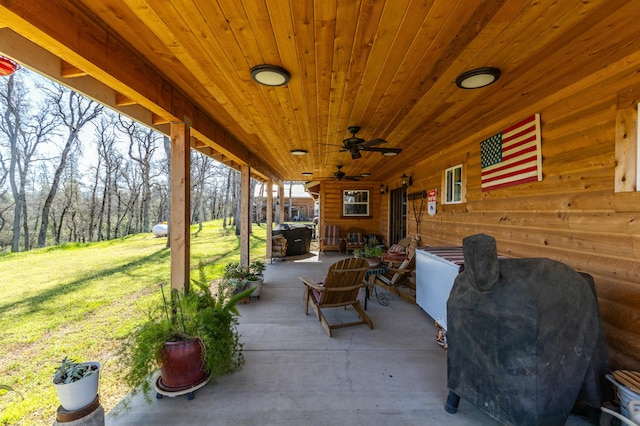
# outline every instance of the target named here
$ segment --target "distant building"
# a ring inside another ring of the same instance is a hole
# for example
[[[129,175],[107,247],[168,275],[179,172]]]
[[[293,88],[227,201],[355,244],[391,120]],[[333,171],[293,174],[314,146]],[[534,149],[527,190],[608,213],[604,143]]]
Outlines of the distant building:
[[[318,207],[317,202],[313,199],[309,193],[305,191],[304,185],[294,183],[291,189],[291,199],[289,196],[289,183],[285,183],[283,190],[284,198],[284,222],[307,221],[312,221],[314,217],[318,215]],[[260,221],[263,221],[266,216],[266,194],[262,190],[262,198],[260,198],[260,187],[256,185],[256,191],[254,195],[254,211],[261,211]],[[279,206],[279,200],[277,194],[277,188],[275,188],[273,196],[274,214],[274,221],[277,217],[277,210]]]

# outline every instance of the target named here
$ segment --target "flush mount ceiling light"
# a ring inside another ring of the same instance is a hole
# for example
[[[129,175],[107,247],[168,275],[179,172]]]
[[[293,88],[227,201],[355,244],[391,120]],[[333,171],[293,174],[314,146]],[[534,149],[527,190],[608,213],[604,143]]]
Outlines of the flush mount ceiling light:
[[[250,72],[253,80],[260,84],[268,86],[281,86],[287,84],[290,78],[289,72],[280,66],[265,64],[261,64],[251,68]]]
[[[297,156],[302,156],[307,154],[308,152],[308,151],[301,149],[295,149],[290,151],[291,154]]]
[[[304,172],[303,171],[302,176],[308,177],[313,175],[313,173],[311,172]]]
[[[385,156],[394,156],[398,155],[398,152],[394,151],[389,151],[387,152],[383,152],[382,155]]]
[[[370,176],[370,173],[361,173],[360,176],[362,177],[366,177]]]
[[[468,89],[474,89],[484,87],[497,81],[501,74],[501,72],[498,68],[490,67],[483,67],[471,70],[461,73],[456,79],[456,84],[459,88]]]

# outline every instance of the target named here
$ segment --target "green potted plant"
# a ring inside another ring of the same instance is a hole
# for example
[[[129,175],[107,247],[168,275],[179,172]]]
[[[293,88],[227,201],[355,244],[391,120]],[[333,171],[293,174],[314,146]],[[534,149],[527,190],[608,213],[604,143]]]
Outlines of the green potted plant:
[[[364,257],[367,258],[377,258],[379,259],[382,255],[382,248],[377,246],[366,246],[364,250]]]
[[[66,410],[70,411],[79,409],[88,405],[96,398],[98,393],[100,364],[96,362],[84,362],[80,363],[65,356],[58,366],[54,374],[53,381],[61,406]]]
[[[235,287],[242,289],[243,285],[247,288],[254,288],[254,290],[251,294],[251,297],[257,297],[259,300],[264,281],[262,273],[265,267],[264,261],[256,260],[247,266],[242,266],[237,262],[228,263],[225,268],[223,278],[230,280]]]
[[[262,259],[259,259],[252,261],[249,266],[251,272],[259,276],[262,275],[263,272],[266,267],[265,263]]]
[[[163,289],[163,303],[150,312],[147,321],[140,325],[130,336],[130,341],[123,349],[123,360],[126,370],[125,380],[135,391],[142,390],[147,400],[152,383],[149,378],[156,369],[160,368],[160,375],[157,379],[155,385],[158,389],[169,392],[182,392],[200,385],[209,378],[238,371],[244,363],[244,358],[237,328],[239,314],[235,304],[252,293],[252,289],[247,289],[234,294],[232,281],[225,278],[218,280],[214,289],[204,270],[204,266],[200,264],[196,278],[192,279],[192,288],[188,292],[172,290],[170,300],[166,298]],[[174,353],[182,356],[173,357]]]

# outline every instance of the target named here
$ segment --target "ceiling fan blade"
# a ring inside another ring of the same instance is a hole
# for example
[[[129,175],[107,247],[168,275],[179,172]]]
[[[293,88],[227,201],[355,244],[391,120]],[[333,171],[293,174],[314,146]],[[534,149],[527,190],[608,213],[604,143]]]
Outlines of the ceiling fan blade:
[[[358,159],[362,156],[358,149],[352,149],[354,150],[350,150],[351,156],[353,160]]]
[[[370,147],[368,148],[363,148],[360,150],[371,152],[389,153],[393,152],[397,154],[399,154],[402,150],[399,148],[382,148]]]
[[[359,145],[360,150],[361,149],[364,148],[373,147],[371,146],[382,144],[388,142],[384,139],[380,138],[376,138],[371,140],[370,140],[363,143]]]
[[[357,181],[361,179],[361,177],[359,176],[345,176],[344,179],[348,180],[352,180]]]

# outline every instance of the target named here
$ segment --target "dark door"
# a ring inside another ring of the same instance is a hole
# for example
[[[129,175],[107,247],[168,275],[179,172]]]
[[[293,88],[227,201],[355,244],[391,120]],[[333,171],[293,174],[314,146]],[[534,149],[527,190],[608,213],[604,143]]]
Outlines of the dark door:
[[[398,241],[406,236],[407,194],[405,186],[397,189],[391,190],[390,195],[390,227],[391,225],[390,234],[391,241],[389,245],[397,243]]]

